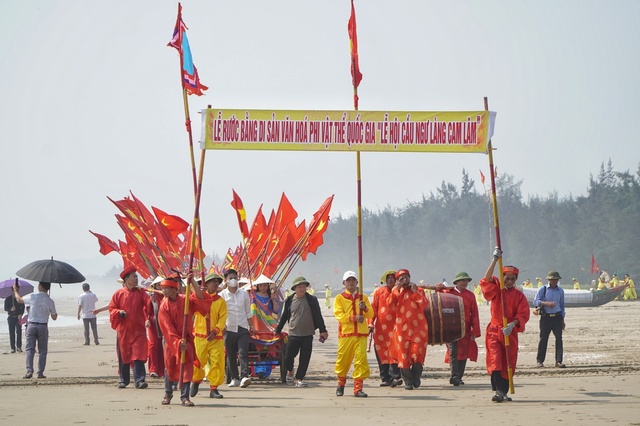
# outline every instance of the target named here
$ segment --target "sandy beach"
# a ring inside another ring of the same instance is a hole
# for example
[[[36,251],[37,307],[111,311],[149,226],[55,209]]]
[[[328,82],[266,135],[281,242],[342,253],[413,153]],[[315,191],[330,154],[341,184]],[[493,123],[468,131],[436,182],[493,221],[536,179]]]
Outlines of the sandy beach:
[[[390,425],[407,425],[445,422],[452,425],[485,424],[531,425],[560,423],[597,425],[601,424],[640,425],[640,335],[638,331],[640,303],[615,301],[601,307],[568,309],[564,339],[566,369],[553,368],[554,340],[551,336],[545,369],[534,368],[538,336],[538,318],[532,317],[520,339],[520,352],[512,403],[491,403],[492,392],[484,363],[484,336],[479,341],[480,357],[477,363],[468,363],[464,386],[454,387],[448,384],[448,365],[443,363],[444,346],[429,346],[422,386],[413,392],[400,388],[380,388],[374,352],[369,353],[372,376],[364,383],[368,398],[353,398],[348,391],[343,397],[335,397],[336,380],[333,368],[337,343],[337,325],[331,311],[323,307],[330,338],[323,345],[316,341],[307,379],[310,387],[303,389],[292,388],[275,380],[279,375],[276,367],[270,380],[257,380],[247,389],[220,387],[224,400],[209,399],[206,391],[193,398],[196,407],[188,408],[179,405],[177,397],[169,407],[160,404],[164,392],[162,380],[149,378],[149,389],[117,389],[117,363],[114,346],[115,334],[106,321],[107,317],[103,312],[99,322],[100,346],[83,346],[83,327],[75,317],[76,310],[74,297],[57,300],[60,324],[51,321],[46,379],[22,379],[25,372],[25,354],[9,354],[8,333],[4,316],[0,334],[0,419],[3,424],[26,422],[30,424],[125,424],[154,425],[215,423],[245,425],[266,422],[280,425],[309,424]],[[489,319],[489,307],[483,304],[479,309],[483,328]]]

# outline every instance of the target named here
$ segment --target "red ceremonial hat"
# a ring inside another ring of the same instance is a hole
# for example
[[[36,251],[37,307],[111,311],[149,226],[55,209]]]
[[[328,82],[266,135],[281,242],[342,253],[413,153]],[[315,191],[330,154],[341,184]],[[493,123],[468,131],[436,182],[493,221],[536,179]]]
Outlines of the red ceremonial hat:
[[[135,266],[130,266],[126,268],[125,268],[119,275],[121,279],[123,279],[128,275],[134,272],[137,272],[137,270]]]
[[[162,281],[161,280],[160,287],[165,287],[178,288],[178,282],[177,282],[173,280],[166,280],[166,279]]]
[[[503,269],[503,274],[511,273],[517,276],[519,275],[519,269],[514,266],[504,266]]]
[[[406,275],[410,275],[410,274],[409,270],[405,269],[401,269],[397,271],[395,277],[396,275],[396,279],[399,279],[400,276],[406,274]]]

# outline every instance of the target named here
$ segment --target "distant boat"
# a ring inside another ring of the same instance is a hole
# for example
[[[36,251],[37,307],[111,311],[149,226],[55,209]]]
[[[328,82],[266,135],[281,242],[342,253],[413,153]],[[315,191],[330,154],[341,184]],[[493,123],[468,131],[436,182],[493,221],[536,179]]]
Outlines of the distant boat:
[[[588,290],[564,290],[565,298],[565,307],[596,307],[607,303],[622,295],[627,286],[625,285],[620,286],[608,289],[592,291]],[[521,288],[526,297],[530,307],[534,307],[533,302],[538,290],[535,288]]]

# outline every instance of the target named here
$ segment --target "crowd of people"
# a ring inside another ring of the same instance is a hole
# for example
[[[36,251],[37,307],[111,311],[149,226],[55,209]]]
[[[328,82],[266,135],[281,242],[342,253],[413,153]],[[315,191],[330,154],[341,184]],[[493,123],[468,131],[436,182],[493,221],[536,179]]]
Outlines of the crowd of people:
[[[203,277],[186,276],[192,291],[185,295],[184,281],[180,276],[158,277],[145,287],[140,285],[136,268],[130,265],[120,273],[121,288],[113,294],[108,305],[96,309],[97,298],[86,282],[78,301],[77,319],[84,322],[84,345],[100,344],[96,324],[96,314],[108,309],[110,326],[116,331],[116,348],[119,372],[118,388],[125,389],[132,381],[136,389],[147,389],[147,366],[151,377],[165,379],[163,406],[171,403],[174,391],[179,391],[181,404],[190,407],[206,378],[210,398],[224,398],[219,388],[227,380],[228,386],[245,388],[251,385],[255,371],[250,368],[249,356],[251,336],[259,330],[267,330],[273,338],[286,341],[284,359],[287,383],[298,388],[308,387],[305,379],[317,330],[321,344],[329,337],[318,300],[311,292],[310,282],[302,276],[295,278],[285,294],[272,280],[262,275],[253,281],[239,277],[237,271],[228,268],[222,276],[212,272]],[[516,266],[503,266],[503,282],[494,273],[503,253],[496,247],[485,275],[475,287],[466,271],[457,273],[450,287],[445,280],[430,288],[413,283],[408,268],[386,270],[371,297],[359,290],[358,275],[353,271],[344,272],[342,282],[343,290],[332,299],[332,287],[325,285],[325,309],[332,309],[338,324],[338,345],[335,367],[337,379],[336,396],[343,396],[350,371],[353,382],[353,397],[365,398],[364,381],[370,377],[366,343],[373,344],[382,387],[403,387],[408,391],[420,388],[430,329],[425,313],[429,303],[428,292],[433,291],[460,297],[464,320],[464,337],[448,343],[444,361],[449,364],[451,385],[462,387],[467,360],[478,361],[478,346],[475,340],[481,337],[478,304],[489,303],[491,318],[484,331],[487,371],[495,402],[512,401],[508,395],[518,359],[518,335],[524,331],[531,312],[524,294],[515,287],[520,272]],[[47,359],[48,321],[57,319],[55,303],[49,296],[50,283],[39,283],[37,293],[21,297],[17,285],[5,302],[10,332],[11,352],[22,351],[21,322],[26,306],[30,307],[26,335],[26,380],[35,375],[43,379]],[[565,328],[564,290],[559,286],[560,272],[550,271],[546,278],[547,284],[538,284],[533,313],[539,317],[539,341],[536,359],[538,367],[543,368],[550,334],[555,336],[555,367],[564,369],[562,333]],[[627,285],[624,300],[636,300],[634,282],[626,273],[619,285]],[[37,370],[34,366],[36,347],[39,355]],[[523,282],[523,288],[534,287],[528,279]],[[579,282],[572,278],[574,290],[580,288]]]

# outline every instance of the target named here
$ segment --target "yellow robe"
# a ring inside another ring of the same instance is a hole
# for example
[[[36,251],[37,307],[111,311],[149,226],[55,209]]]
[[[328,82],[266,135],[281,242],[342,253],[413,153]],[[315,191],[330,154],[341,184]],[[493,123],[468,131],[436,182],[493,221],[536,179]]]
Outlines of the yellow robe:
[[[365,303],[366,309],[362,314],[365,319],[362,323],[356,322],[354,318],[359,312],[358,306],[360,298],[359,292],[352,294],[346,291],[337,295],[334,300],[334,314],[338,322],[338,344],[337,357],[335,367],[335,371],[338,377],[339,384],[343,387],[352,362],[354,366],[353,378],[355,382],[360,382],[360,389],[363,380],[369,377],[370,371],[367,359],[367,338],[369,333],[367,320],[373,317],[373,310],[366,294],[362,294],[362,299]],[[358,391],[354,383],[354,393]],[[357,300],[350,300],[353,298]]]
[[[211,304],[208,314],[204,316],[200,313],[196,313],[194,317],[194,340],[197,362],[194,363],[193,380],[194,383],[201,383],[205,376],[205,367],[208,366],[208,372],[206,376],[209,382],[211,389],[215,389],[224,382],[225,363],[225,357],[223,336],[227,315],[227,308],[225,300],[217,295],[213,295],[214,300]],[[207,340],[208,332],[215,332],[215,336],[211,341]]]

